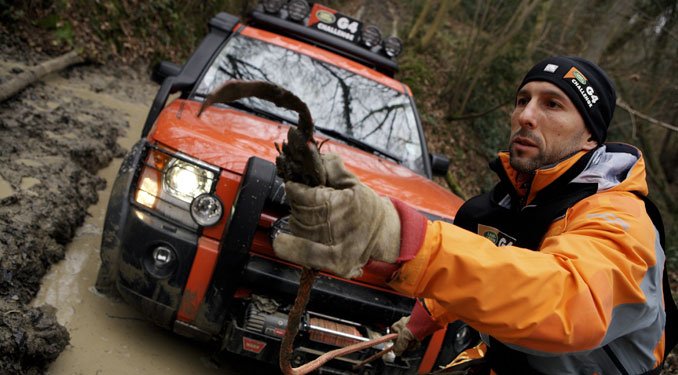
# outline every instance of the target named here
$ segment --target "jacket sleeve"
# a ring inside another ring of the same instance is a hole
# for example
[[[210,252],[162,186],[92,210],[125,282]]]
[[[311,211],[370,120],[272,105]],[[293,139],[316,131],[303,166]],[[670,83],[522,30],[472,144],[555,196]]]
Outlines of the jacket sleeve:
[[[445,222],[428,222],[423,241],[415,257],[403,264],[390,283],[393,288],[409,295],[426,298],[426,306],[434,319],[441,324],[458,319],[506,343],[541,352],[560,353],[593,349],[655,321],[662,312],[661,279],[664,257],[654,229],[641,201],[631,193],[610,192],[593,195],[571,207],[564,218],[551,225],[538,252],[512,246],[498,247],[483,237]]]
[[[406,326],[412,333],[418,341],[422,341],[422,340],[436,331],[444,328],[437,321],[433,319],[421,301],[417,301],[414,306],[410,315],[410,318]]]

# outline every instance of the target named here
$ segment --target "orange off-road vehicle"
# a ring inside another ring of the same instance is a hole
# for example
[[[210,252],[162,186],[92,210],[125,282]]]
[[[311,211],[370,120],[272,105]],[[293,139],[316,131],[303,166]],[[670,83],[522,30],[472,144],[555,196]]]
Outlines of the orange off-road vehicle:
[[[210,107],[198,118],[197,114],[206,96],[229,80],[260,80],[272,82],[294,93],[308,105],[316,125],[315,139],[323,142],[322,151],[340,154],[348,168],[378,193],[404,201],[432,219],[451,221],[462,200],[431,180],[432,174],[446,172],[448,159],[429,153],[410,88],[393,78],[398,69],[395,59],[403,45],[396,37],[382,38],[379,29],[320,5],[300,0],[265,0],[244,20],[222,12],[209,21],[210,31],[185,64],[160,63],[153,76],[161,84],[138,142],[124,159],[112,190],[106,216],[97,286],[100,291],[120,294],[125,301],[139,309],[150,320],[183,336],[213,342],[221,349],[277,364],[280,343],[299,281],[300,267],[278,259],[271,248],[270,231],[275,221],[289,214],[282,180],[275,174],[276,143],[284,142],[289,127],[296,125],[296,114],[255,97]],[[409,313],[415,301],[396,292],[376,276],[367,273],[357,280],[346,280],[324,273],[316,280],[294,349],[295,366],[333,349],[388,334],[390,324]],[[426,340],[422,346],[399,357],[388,355],[361,368],[362,373],[395,374],[425,373],[448,362],[475,339],[475,332],[461,322],[455,322]],[[320,371],[324,373],[351,373],[351,367],[384,347],[376,347],[330,361]],[[167,104],[170,94],[179,93],[178,98]]]

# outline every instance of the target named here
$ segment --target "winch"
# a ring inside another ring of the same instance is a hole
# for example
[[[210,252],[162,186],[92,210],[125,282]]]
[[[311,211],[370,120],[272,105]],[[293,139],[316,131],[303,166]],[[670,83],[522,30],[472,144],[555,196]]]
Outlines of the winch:
[[[315,312],[308,311],[303,315],[300,327],[300,336],[304,342],[297,350],[314,354],[331,350],[338,347],[343,347],[360,342],[365,342],[384,335],[356,322],[355,322]],[[288,319],[287,308],[270,299],[261,296],[253,295],[252,302],[246,307],[243,328],[247,331],[265,335],[271,338],[281,339],[286,331]],[[387,344],[379,344],[374,347],[337,359],[355,365],[368,356],[385,348]],[[391,352],[382,359],[392,364],[395,360],[395,356]]]

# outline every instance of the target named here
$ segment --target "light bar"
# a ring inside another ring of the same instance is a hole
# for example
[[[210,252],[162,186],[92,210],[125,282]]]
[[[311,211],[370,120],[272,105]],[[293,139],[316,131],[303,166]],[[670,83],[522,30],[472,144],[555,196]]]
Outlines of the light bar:
[[[403,48],[403,44],[401,40],[394,36],[386,38],[383,42],[383,47],[385,52],[388,56],[392,58],[398,56],[402,52]]]
[[[296,22],[303,21],[308,15],[310,11],[310,6],[307,1],[303,0],[291,0],[287,7],[290,19]]]
[[[381,42],[381,32],[376,26],[372,25],[367,25],[369,26],[364,27],[362,31],[361,40],[363,45],[369,48],[371,48],[377,45]]]
[[[283,6],[285,2],[285,0],[263,0],[262,2],[264,9],[267,13],[271,13],[273,14],[278,13]]]

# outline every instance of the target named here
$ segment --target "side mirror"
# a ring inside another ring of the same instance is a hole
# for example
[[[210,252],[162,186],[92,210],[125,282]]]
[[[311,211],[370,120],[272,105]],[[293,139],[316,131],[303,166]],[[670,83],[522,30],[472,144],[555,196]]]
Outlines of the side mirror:
[[[445,155],[439,154],[429,153],[431,164],[433,174],[439,176],[443,176],[447,173],[449,166],[449,160]]]
[[[178,76],[181,71],[182,66],[168,61],[162,61],[155,65],[152,71],[151,78],[153,81],[161,85],[165,79],[169,77]]]

